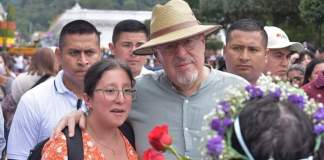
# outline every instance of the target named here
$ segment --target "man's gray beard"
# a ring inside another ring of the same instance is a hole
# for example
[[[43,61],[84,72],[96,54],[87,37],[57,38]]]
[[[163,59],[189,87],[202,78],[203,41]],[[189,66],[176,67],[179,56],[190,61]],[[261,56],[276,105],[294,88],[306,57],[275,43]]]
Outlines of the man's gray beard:
[[[194,83],[198,78],[198,71],[196,70],[192,71],[188,71],[179,73],[177,73],[177,79],[178,83],[185,85],[190,85]]]

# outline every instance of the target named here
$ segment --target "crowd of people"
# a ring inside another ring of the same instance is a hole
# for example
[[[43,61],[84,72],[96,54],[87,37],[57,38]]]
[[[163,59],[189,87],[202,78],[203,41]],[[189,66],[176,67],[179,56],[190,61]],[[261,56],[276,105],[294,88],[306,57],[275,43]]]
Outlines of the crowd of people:
[[[93,24],[84,20],[74,20],[65,25],[60,34],[58,46],[55,51],[47,48],[40,48],[31,58],[28,67],[22,68],[18,65],[11,71],[5,54],[0,54],[0,93],[2,114],[0,114],[0,149],[4,153],[2,158],[22,160],[27,159],[32,149],[39,143],[51,136],[50,140],[45,144],[42,153],[42,160],[67,159],[68,152],[67,139],[61,130],[69,125],[69,136],[73,136],[76,123],[82,128],[83,155],[85,159],[104,159],[133,160],[142,159],[145,149],[149,148],[147,134],[157,124],[165,123],[169,125],[174,145],[178,152],[195,160],[204,159],[199,148],[204,117],[217,105],[215,99],[221,100],[227,97],[227,87],[244,87],[249,84],[256,84],[260,76],[267,75],[274,77],[279,81],[291,82],[292,86],[304,89],[310,99],[324,103],[324,49],[320,49],[315,53],[300,43],[291,41],[283,30],[275,26],[264,26],[261,22],[251,19],[242,19],[234,22],[226,29],[226,41],[222,57],[216,58],[225,62],[221,69],[215,69],[205,61],[205,46],[208,36],[219,31],[223,27],[219,25],[203,25],[199,23],[188,4],[182,0],[171,0],[163,5],[158,4],[154,7],[149,32],[144,24],[136,20],[123,20],[114,27],[111,43],[107,44],[112,53],[109,57],[104,57],[100,49],[100,33]],[[308,117],[296,110],[296,106],[265,97],[252,103],[247,102],[246,109],[242,110],[241,128],[243,135],[245,130],[271,127],[275,124],[286,124],[275,131],[284,133],[267,132],[266,138],[276,138],[266,141],[262,138],[256,139],[247,134],[243,137],[254,141],[247,145],[255,159],[287,159],[277,150],[280,145],[275,143],[293,141],[289,147],[294,147],[290,150],[281,150],[290,154],[289,159],[305,159],[310,156],[316,159],[322,159],[314,149],[316,137]],[[149,70],[145,65],[149,55],[153,55],[162,67],[158,71]],[[243,154],[242,147],[233,136],[233,147]],[[270,141],[276,147],[259,148]],[[261,123],[265,118],[276,123]],[[165,154],[166,159],[173,159],[172,154]],[[258,121],[256,126],[250,125],[252,121]],[[302,145],[307,135],[307,146]],[[286,127],[294,129],[287,132]]]

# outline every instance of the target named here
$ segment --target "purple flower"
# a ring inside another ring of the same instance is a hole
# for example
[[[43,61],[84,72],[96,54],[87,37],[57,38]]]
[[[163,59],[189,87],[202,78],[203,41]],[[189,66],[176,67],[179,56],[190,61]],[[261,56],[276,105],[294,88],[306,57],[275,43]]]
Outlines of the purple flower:
[[[223,128],[222,120],[217,118],[214,118],[211,123],[211,128],[216,131],[219,133],[217,134],[223,135],[225,131],[224,126]]]
[[[214,118],[211,123],[211,128],[216,131],[218,131],[216,132],[220,135],[224,135],[226,130],[233,122],[230,118],[226,118],[222,119]]]
[[[217,136],[209,140],[207,144],[208,154],[212,156],[217,157],[221,154],[222,154],[224,148],[223,141],[222,143],[223,139],[221,136]]]
[[[226,101],[221,101],[220,103],[219,101],[219,105],[223,108],[222,109],[226,115],[227,114],[230,112],[230,104]]]
[[[263,97],[263,91],[259,88],[256,87],[252,85],[249,85],[245,87],[245,90],[249,93],[250,97],[250,99],[259,98]]]
[[[324,120],[324,108],[321,108],[317,109],[313,116],[313,118],[317,121],[319,121]]]
[[[233,124],[233,123],[232,119],[228,118],[224,118],[223,121],[223,126],[226,128]]]
[[[221,127],[221,120],[217,118],[214,118],[211,123],[211,128],[216,131]]]
[[[322,124],[318,124],[314,126],[314,132],[318,135],[324,132],[324,125]]]
[[[281,92],[280,88],[276,88],[275,91],[270,91],[269,95],[275,99],[279,100],[280,96],[281,96]]]
[[[305,100],[303,96],[294,94],[292,94],[288,96],[288,101],[296,105],[301,109],[303,110],[304,108]]]

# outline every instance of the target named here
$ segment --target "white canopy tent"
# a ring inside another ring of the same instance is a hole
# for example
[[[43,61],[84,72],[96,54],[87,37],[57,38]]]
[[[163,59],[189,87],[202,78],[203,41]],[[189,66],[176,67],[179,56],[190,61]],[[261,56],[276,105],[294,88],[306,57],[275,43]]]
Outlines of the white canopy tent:
[[[50,27],[47,33],[44,34],[41,42],[43,46],[57,46],[58,42],[58,37],[61,30],[63,26],[69,22],[74,20],[81,19],[86,20],[94,24],[101,33],[101,39],[100,46],[104,48],[108,48],[108,43],[111,42],[112,34],[114,26],[119,22],[126,19],[134,19],[143,22],[146,20],[151,18],[151,11],[138,11],[116,10],[100,10],[86,9],[82,8],[77,2],[75,6],[67,10],[57,18],[55,22]]]

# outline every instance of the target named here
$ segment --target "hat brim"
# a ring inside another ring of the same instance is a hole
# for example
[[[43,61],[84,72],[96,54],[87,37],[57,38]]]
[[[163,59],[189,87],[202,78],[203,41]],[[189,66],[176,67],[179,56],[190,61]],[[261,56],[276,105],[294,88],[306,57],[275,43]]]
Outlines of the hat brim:
[[[297,42],[289,42],[285,43],[280,43],[280,44],[268,47],[270,49],[277,49],[284,48],[288,47],[289,50],[293,52],[298,52],[298,53],[304,50],[304,46],[301,43]]]
[[[205,36],[207,36],[214,32],[215,32],[222,28],[222,26],[220,25],[197,25],[195,26],[194,26],[175,31],[152,39],[147,42],[138,48],[133,51],[133,54],[138,55],[148,55],[153,54],[153,47],[159,45],[176,41],[180,40],[196,35],[203,33],[204,33]]]

